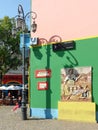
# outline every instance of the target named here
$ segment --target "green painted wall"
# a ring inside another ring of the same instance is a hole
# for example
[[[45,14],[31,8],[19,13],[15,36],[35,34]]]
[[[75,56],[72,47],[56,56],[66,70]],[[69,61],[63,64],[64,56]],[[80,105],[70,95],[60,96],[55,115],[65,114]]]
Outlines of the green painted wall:
[[[98,37],[94,37],[96,38],[92,38],[81,40],[74,41],[76,42],[76,50],[64,51],[53,52],[52,47],[52,45],[49,45],[39,46],[31,48],[30,52],[30,107],[35,108],[57,108],[58,106],[58,102],[60,99],[61,76],[60,78],[61,71],[61,68],[65,67],[66,68],[75,67],[82,66],[80,67],[87,66],[91,66],[92,68],[92,101],[97,103],[96,104],[98,105],[98,53]],[[51,69],[52,73],[51,74],[51,78],[35,78],[35,71],[42,69]],[[37,87],[37,83],[42,81],[48,81],[49,85],[49,89],[47,90],[38,90]]]

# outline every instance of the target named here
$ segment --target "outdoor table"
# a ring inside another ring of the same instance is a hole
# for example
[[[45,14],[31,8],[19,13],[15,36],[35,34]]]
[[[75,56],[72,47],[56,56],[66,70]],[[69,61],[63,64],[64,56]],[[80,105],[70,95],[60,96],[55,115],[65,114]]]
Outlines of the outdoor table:
[[[10,105],[10,99],[5,99],[4,104],[6,105]]]

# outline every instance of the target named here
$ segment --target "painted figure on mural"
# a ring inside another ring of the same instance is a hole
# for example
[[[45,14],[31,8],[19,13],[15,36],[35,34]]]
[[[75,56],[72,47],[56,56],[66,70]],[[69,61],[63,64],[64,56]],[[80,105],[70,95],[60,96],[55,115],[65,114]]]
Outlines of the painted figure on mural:
[[[67,70],[66,75],[64,79],[63,87],[63,91],[64,97],[65,95],[69,95],[73,92],[75,85],[75,81],[79,78],[79,74],[73,69],[68,69],[68,72]]]

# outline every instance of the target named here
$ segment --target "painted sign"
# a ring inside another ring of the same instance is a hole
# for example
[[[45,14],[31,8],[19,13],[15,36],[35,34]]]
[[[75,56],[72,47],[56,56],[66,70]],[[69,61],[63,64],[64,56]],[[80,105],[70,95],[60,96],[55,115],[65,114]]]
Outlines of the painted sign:
[[[50,77],[51,75],[51,70],[49,69],[45,70],[36,70],[35,73],[35,77],[37,78],[41,78]]]
[[[29,50],[30,46],[35,45],[37,44],[38,40],[38,38],[34,37],[31,38],[29,33],[24,33],[26,34],[20,34],[20,50],[22,51],[24,45],[25,47],[25,57],[29,57]]]
[[[38,82],[38,90],[47,90],[48,88],[48,82]]]

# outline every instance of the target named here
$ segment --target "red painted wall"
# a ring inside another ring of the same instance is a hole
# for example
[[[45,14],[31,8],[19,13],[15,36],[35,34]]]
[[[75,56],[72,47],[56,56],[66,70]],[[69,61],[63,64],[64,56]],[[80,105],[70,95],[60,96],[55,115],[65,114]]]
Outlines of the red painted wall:
[[[4,75],[2,80],[3,84],[7,84],[11,82],[15,82],[21,84],[22,84],[22,75]]]

